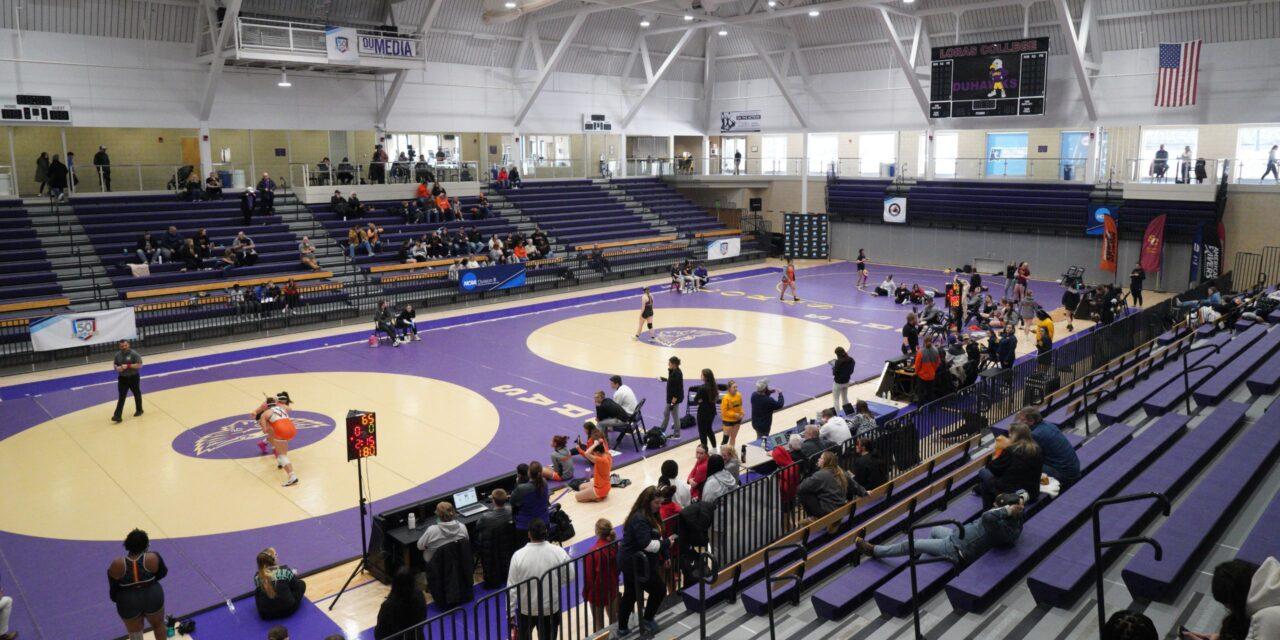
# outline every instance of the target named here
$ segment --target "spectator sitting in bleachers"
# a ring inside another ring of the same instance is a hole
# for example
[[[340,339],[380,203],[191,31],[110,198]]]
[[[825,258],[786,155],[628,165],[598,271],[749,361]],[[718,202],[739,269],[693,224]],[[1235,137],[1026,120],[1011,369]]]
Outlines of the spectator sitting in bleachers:
[[[172,261],[175,255],[183,246],[183,238],[178,234],[176,226],[170,225],[166,231],[156,244],[160,253],[164,261]]]
[[[197,254],[200,258],[205,259],[211,257],[212,251],[215,247],[211,239],[208,234],[207,229],[200,228],[194,238],[194,242]]]
[[[528,254],[523,243],[516,243],[512,250],[512,257],[515,263],[522,263],[528,261]]]
[[[998,437],[996,443],[997,454],[979,473],[977,491],[983,500],[984,508],[990,508],[998,494],[1022,490],[1032,499],[1038,496],[1043,465],[1043,453],[1026,424],[1015,422],[1010,428],[1008,437]]]
[[[261,180],[258,183],[256,188],[259,195],[259,208],[263,215],[269,215],[274,213],[274,196],[277,185],[271,178],[268,172],[263,172]]]
[[[202,260],[198,254],[193,238],[187,238],[179,250],[176,257],[183,265],[181,271],[196,271],[202,269]]]
[[[490,205],[484,193],[480,193],[478,199],[478,200],[470,209],[472,219],[479,220],[486,219],[490,213]]]
[[[479,263],[474,255],[470,255],[472,256],[468,256],[467,261],[465,267],[468,269],[476,269],[480,267]]]
[[[466,234],[460,229],[456,229],[450,236],[450,256],[453,257],[461,256],[469,253],[470,249]]]
[[[202,182],[196,172],[192,171],[187,177],[182,187],[184,192],[185,199],[193,202],[202,200],[204,191]]]
[[[455,217],[452,205],[446,193],[442,192],[434,197],[435,207],[438,211],[438,222],[448,222],[454,220]]]
[[[468,250],[467,253],[474,254],[483,253],[485,249],[485,244],[482,236],[475,226],[471,226],[467,228],[465,235]]]
[[[299,256],[300,263],[312,271],[319,271],[320,267],[315,256],[315,248],[308,236],[303,236],[298,246]]]
[[[143,264],[149,264],[153,262],[162,262],[158,246],[153,240],[150,232],[144,232],[142,236],[137,240],[135,253],[139,260]]]
[[[518,168],[513,164],[508,171],[508,180],[512,188],[522,188],[522,180]]]
[[[1214,599],[1227,610],[1217,634],[1203,634],[1189,631],[1180,636],[1179,640],[1208,640],[1212,638],[1231,639],[1259,639],[1276,637],[1273,633],[1264,635],[1264,620],[1255,625],[1250,617],[1250,608],[1252,596],[1251,587],[1255,582],[1255,575],[1259,569],[1257,565],[1238,559],[1220,563],[1215,567],[1211,584],[1211,592]],[[1267,627],[1271,633],[1277,630],[1274,619]],[[1274,568],[1275,563],[1272,559],[1269,563]],[[1258,588],[1260,594],[1265,589]]]
[[[347,200],[348,206],[348,210],[347,217],[354,219],[359,219],[370,213],[372,209],[370,206],[362,204],[356,193],[352,192]]]
[[[220,177],[217,171],[210,171],[209,176],[205,179],[204,186],[204,195],[205,199],[214,200],[222,198],[223,185]]]
[[[501,260],[503,253],[504,245],[501,239],[499,239],[497,235],[492,235],[487,245],[487,250],[490,260],[496,264]]]
[[[868,437],[859,437],[855,442],[855,457],[852,463],[852,472],[859,485],[873,489],[882,485],[888,481],[888,475],[887,466],[880,454],[874,440]]]
[[[251,237],[247,236],[244,231],[239,231],[233,242],[231,248],[236,254],[236,258],[237,266],[251,266],[257,263],[258,257],[255,244]]]
[[[1026,407],[1019,411],[1014,420],[1029,427],[1033,438],[1041,449],[1043,458],[1043,473],[1061,482],[1061,489],[1065,490],[1080,479],[1080,463],[1075,449],[1062,433],[1058,426],[1045,421],[1039,410],[1033,407]]]
[[[335,190],[330,199],[330,208],[332,212],[339,216],[342,220],[346,220],[349,214],[349,207],[347,199],[343,197],[340,190]]]
[[[457,282],[459,279],[459,272],[465,267],[462,258],[451,263],[447,271],[447,279],[452,282]]]
[[[977,559],[992,547],[1012,547],[1021,535],[1026,496],[1016,493],[1004,493],[996,498],[994,508],[989,508],[978,518],[964,525],[963,532],[953,530],[948,526],[938,526],[931,529],[929,538],[914,540],[912,545],[917,552],[948,560],[958,566],[963,566]],[[882,545],[872,545],[860,537],[855,539],[855,544],[864,557],[879,558],[907,556],[910,549],[908,541],[904,539],[894,544]]]
[[[381,248],[380,234],[386,231],[383,228],[378,226],[373,222],[369,222],[365,229],[367,240],[375,253],[377,253]]]
[[[402,263],[412,263],[417,261],[412,254],[414,246],[414,240],[411,238],[405,238],[402,242],[398,251],[397,252],[397,262]]]
[[[283,307],[283,313],[287,314],[294,313],[293,308],[301,305],[301,293],[295,279],[289,278],[281,292]]]
[[[867,495],[867,491],[846,471],[840,467],[838,455],[833,451],[826,451],[820,455],[817,471],[802,481],[798,488],[798,498],[808,517],[817,519],[829,514],[848,502],[854,497]]]
[[[415,190],[415,199],[420,207],[429,208],[432,201],[429,187],[424,179],[420,178],[417,186]]]
[[[509,180],[509,175],[505,167],[500,167],[494,177],[495,182],[497,183],[498,188],[503,189],[509,188],[510,185]]]
[[[227,274],[233,269],[238,266],[237,256],[234,250],[229,246],[225,248],[222,256],[218,259],[218,265],[223,276]]]
[[[355,252],[358,247],[366,251],[366,255],[372,256],[374,253],[372,245],[368,241],[367,233],[363,227],[354,226],[348,231],[347,242],[348,255],[351,260],[355,260]]]

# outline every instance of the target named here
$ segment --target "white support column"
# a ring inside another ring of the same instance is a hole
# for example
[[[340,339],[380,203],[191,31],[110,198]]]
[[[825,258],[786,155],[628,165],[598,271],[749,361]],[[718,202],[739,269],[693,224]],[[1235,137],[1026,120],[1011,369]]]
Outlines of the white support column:
[[[626,152],[626,135],[624,131],[618,131],[619,141],[619,150],[618,154],[619,162],[619,176],[625,179],[628,175],[628,164]]]
[[[701,158],[699,162],[701,169],[701,175],[710,175],[710,145],[709,136],[702,136],[701,153]]]
[[[709,134],[714,127],[713,123],[714,75],[713,71],[715,58],[714,49],[715,41],[710,30],[707,30],[704,52],[703,89],[703,96],[705,113],[703,122],[704,132]]]
[[[924,143],[925,147],[924,151],[925,165],[918,170],[917,174],[926,180],[930,180],[934,179],[936,173],[933,160],[934,156],[935,143],[934,138],[936,131],[932,126],[925,130]]]
[[[925,93],[919,77],[916,72],[913,61],[909,58],[908,54],[904,49],[889,12],[882,6],[879,10],[886,30],[889,36],[891,50],[915,97],[922,114],[926,121],[930,121],[928,98]]]
[[[1090,136],[1087,154],[1086,164],[1084,174],[1084,181],[1088,184],[1095,184],[1097,180],[1097,168],[1102,136],[1102,127],[1095,126],[1090,129],[1089,137]]]
[[[690,29],[683,34],[656,72],[650,74],[648,62],[647,47],[642,44],[641,48],[646,62],[646,74],[650,76],[641,94],[631,106],[621,122],[622,127],[626,128],[637,113],[644,101],[653,91],[663,76],[668,70],[683,48],[696,32],[696,30]]]
[[[809,129],[808,120],[799,106],[785,79],[765,48],[763,47],[754,31],[747,29],[745,33],[747,39],[755,51],[792,111],[802,130]]]
[[[226,9],[223,21],[215,39],[211,56],[211,65],[205,82],[200,111],[200,121],[207,122],[210,117],[221,74],[225,65],[225,57],[224,50],[231,33],[235,29],[241,5],[241,0],[229,0]]]
[[[800,178],[801,182],[801,213],[809,213],[808,200],[808,163],[809,135],[806,130],[802,135]]]
[[[517,127],[522,124],[537,97],[545,86],[558,62],[562,59],[579,30],[586,21],[587,14],[581,13],[574,17],[557,46],[546,63],[539,72],[537,80],[533,88],[514,118],[514,123]]]
[[[1086,68],[1085,53],[1089,31],[1087,27],[1091,21],[1092,7],[1093,0],[1085,0],[1081,34],[1078,36],[1072,20],[1067,0],[1050,0],[1057,14],[1058,24],[1067,42],[1067,53],[1071,59],[1076,78],[1090,123],[1097,121],[1096,106],[1092,95],[1091,82],[1088,69]]]
[[[207,176],[213,169],[213,160],[210,136],[210,130],[207,122],[201,122],[199,127],[198,140],[199,153],[201,165],[201,176]],[[230,185],[224,185],[229,193]]]

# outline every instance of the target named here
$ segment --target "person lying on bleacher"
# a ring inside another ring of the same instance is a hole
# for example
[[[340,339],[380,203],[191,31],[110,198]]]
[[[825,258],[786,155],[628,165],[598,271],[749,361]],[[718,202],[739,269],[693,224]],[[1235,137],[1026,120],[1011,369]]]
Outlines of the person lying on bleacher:
[[[995,547],[1012,547],[1021,535],[1026,495],[1019,492],[1002,494],[995,499],[995,507],[986,511],[978,518],[964,525],[962,533],[948,526],[937,526],[931,529],[929,538],[913,540],[913,547],[918,552],[947,560],[956,565],[963,566],[977,559],[989,549]],[[908,541],[904,539],[894,544],[873,545],[860,537],[855,539],[855,545],[865,557],[880,558],[906,556],[910,550]]]
[[[1250,301],[1243,302],[1241,308],[1241,319],[1251,320],[1255,322],[1262,322],[1274,311],[1280,307],[1280,289],[1266,295],[1260,295]]]

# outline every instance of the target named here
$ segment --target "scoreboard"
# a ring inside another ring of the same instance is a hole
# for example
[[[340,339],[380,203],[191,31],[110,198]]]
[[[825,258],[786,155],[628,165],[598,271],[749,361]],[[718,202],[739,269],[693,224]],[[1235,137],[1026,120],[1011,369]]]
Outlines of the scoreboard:
[[[930,118],[1031,115],[1043,115],[1044,107],[1049,38],[1043,37],[977,44],[932,47],[930,93]]]
[[[785,237],[785,256],[798,259],[827,259],[829,255],[829,216],[825,214],[786,213],[784,217]]]
[[[366,411],[350,410],[346,417],[347,455],[348,461],[369,457],[377,456],[377,432],[376,413]]]

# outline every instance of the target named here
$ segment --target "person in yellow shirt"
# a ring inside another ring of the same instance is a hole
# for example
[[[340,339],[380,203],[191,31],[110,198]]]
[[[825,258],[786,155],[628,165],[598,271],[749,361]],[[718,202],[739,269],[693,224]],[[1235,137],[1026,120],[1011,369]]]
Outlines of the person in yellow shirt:
[[[1054,329],[1054,324],[1049,314],[1041,309],[1036,312],[1037,319],[1034,326],[1036,334],[1036,344],[1040,365],[1051,365],[1051,350],[1053,345]]]
[[[721,416],[723,428],[721,445],[728,444],[736,449],[736,436],[744,416],[742,397],[737,387],[736,382],[731,380],[727,386],[727,390],[721,400]]]

